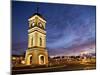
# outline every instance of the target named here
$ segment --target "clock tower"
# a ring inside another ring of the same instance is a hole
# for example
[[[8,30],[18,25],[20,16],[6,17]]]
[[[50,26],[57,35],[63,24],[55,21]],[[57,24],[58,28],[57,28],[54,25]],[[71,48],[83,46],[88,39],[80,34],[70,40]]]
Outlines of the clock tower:
[[[29,22],[28,37],[28,49],[26,50],[25,61],[26,65],[36,65],[34,66],[39,65],[48,65],[48,53],[46,47],[46,21],[42,15],[38,13],[33,14],[28,20]]]

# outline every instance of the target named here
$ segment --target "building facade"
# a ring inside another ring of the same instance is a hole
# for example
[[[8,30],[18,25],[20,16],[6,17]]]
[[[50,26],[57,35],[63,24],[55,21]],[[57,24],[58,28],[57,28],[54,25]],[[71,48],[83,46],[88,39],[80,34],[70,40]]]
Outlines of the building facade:
[[[26,51],[25,60],[25,64],[28,65],[48,65],[48,53],[46,47],[46,27],[45,29],[46,25],[46,21],[42,15],[38,13],[33,14],[28,20],[29,22],[28,37],[28,49]]]

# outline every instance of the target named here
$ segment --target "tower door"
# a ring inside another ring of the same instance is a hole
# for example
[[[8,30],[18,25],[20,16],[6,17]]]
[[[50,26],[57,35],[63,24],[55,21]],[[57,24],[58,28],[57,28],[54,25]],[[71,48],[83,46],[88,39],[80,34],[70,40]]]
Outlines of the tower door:
[[[44,63],[45,65],[45,56],[41,55],[39,57],[39,64],[43,65]]]

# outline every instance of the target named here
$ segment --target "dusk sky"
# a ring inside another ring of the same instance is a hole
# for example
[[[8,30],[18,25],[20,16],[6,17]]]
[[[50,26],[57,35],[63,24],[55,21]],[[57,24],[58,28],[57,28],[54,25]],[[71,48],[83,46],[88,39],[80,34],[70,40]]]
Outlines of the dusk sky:
[[[39,8],[39,12],[46,20],[47,21],[46,26],[47,38],[46,40],[47,48],[49,55],[76,55],[81,53],[79,52],[85,51],[94,52],[95,50],[96,32],[95,28],[96,24],[96,7],[94,6],[79,5],[63,4],[41,3],[29,2],[13,1],[12,4],[12,53],[15,54],[19,55],[25,53],[28,47],[28,20],[31,15],[35,13],[36,13],[37,5]]]

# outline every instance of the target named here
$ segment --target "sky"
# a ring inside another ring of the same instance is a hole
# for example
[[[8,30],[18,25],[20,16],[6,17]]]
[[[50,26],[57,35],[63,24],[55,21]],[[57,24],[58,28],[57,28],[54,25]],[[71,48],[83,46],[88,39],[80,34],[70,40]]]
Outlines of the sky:
[[[39,11],[38,13],[42,15],[46,20],[47,21],[46,26],[46,33],[47,31],[46,38],[47,49],[50,56],[67,55],[77,55],[81,53],[82,52],[86,51],[91,52],[95,52],[96,34],[96,8],[95,6],[81,5],[62,4],[48,3],[42,3],[30,2],[12,1],[12,37],[12,54],[20,55],[24,53],[25,53],[26,49],[27,51],[28,45],[28,20],[31,15],[37,12],[37,7],[39,7]]]

